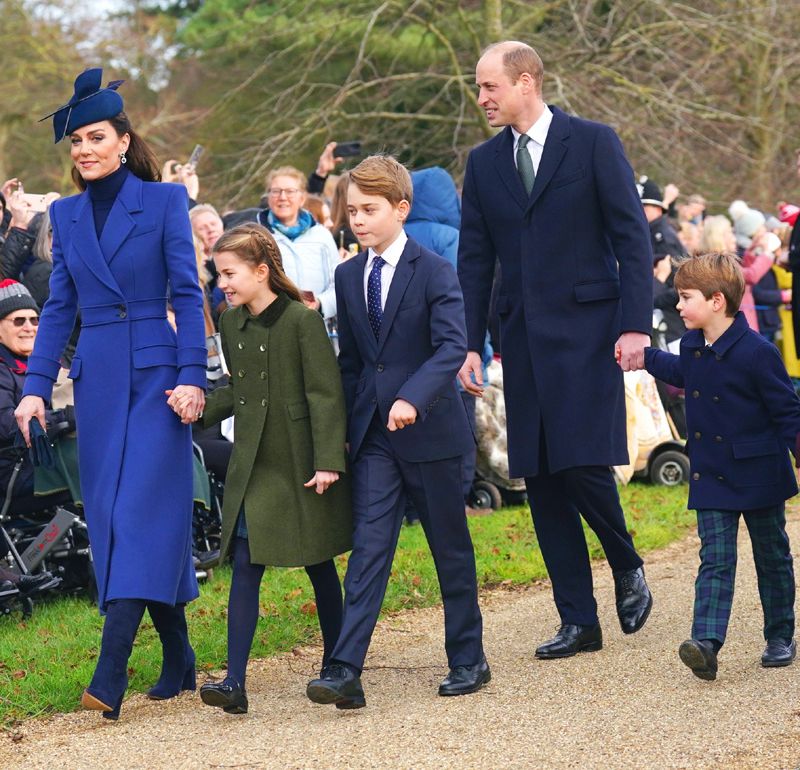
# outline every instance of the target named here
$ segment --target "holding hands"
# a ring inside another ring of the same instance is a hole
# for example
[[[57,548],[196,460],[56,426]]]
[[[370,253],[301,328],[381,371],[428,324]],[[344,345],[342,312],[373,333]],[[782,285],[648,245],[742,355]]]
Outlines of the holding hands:
[[[625,332],[619,338],[615,346],[615,357],[617,362],[623,371],[637,371],[644,368],[644,349],[649,345],[650,339],[648,335],[640,332]]]
[[[187,385],[178,385],[174,389],[165,391],[165,393],[168,397],[167,404],[180,418],[182,423],[189,424],[196,422],[202,415],[205,404],[205,394],[203,390],[197,386]]]

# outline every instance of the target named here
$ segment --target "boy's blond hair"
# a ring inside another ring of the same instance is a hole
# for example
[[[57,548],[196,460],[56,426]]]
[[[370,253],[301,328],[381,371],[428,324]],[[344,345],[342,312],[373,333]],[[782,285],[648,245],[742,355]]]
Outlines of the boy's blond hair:
[[[360,162],[349,174],[349,183],[356,185],[362,194],[379,196],[387,199],[394,207],[404,200],[411,205],[413,196],[413,188],[410,174],[407,169],[392,156],[379,154],[369,156]]]
[[[710,299],[715,292],[721,292],[726,301],[726,316],[733,317],[739,309],[745,290],[745,280],[738,260],[734,255],[726,252],[706,252],[685,259],[679,262],[679,266],[674,279],[674,286],[677,291],[694,289],[700,291],[706,299]]]

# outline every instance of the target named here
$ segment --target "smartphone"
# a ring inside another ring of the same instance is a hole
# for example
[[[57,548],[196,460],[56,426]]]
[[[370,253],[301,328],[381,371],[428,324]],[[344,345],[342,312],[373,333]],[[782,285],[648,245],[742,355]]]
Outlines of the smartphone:
[[[334,157],[352,157],[362,155],[362,143],[359,141],[350,141],[348,142],[338,142],[334,152]]]
[[[196,144],[192,152],[188,161],[188,165],[190,165],[196,168],[198,162],[203,153],[204,149],[202,145]]]
[[[21,198],[29,209],[36,212],[44,212],[47,207],[45,194],[33,194],[21,192]]]

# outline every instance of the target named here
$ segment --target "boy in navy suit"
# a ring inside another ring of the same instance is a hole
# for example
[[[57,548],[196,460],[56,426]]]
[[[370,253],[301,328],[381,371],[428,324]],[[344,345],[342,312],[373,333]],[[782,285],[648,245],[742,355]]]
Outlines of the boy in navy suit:
[[[737,557],[736,548],[739,515],[743,516],[751,539],[764,618],[764,634],[767,644],[761,659],[763,667],[787,666],[795,659],[794,622],[795,586],[792,557],[785,527],[784,502],[799,491],[788,449],[795,450],[800,426],[800,403],[776,347],[749,328],[743,313],[738,310],[746,286],[737,260],[730,254],[708,253],[683,261],[673,281],[679,295],[678,310],[689,331],[682,337],[679,356],[650,348],[645,353],[645,368],[658,379],[686,390],[687,448],[691,463],[689,506],[697,510],[701,563],[696,581],[692,638],[680,644],[679,658],[701,679],[714,680],[718,671],[717,655],[725,640],[732,602]]]
[[[462,456],[475,443],[455,378],[467,354],[463,300],[456,273],[448,262],[406,236],[403,228],[412,200],[412,181],[405,167],[389,156],[370,156],[349,173],[348,208],[352,230],[366,250],[338,267],[335,276],[340,351],[339,360],[346,400],[354,514],[353,548],[346,573],[343,626],[329,665],[306,688],[311,701],[357,709],[366,705],[360,676],[370,639],[383,601],[408,495],[419,514],[436,566],[444,607],[446,649],[450,671],[439,688],[439,695],[459,695],[477,691],[491,676],[482,648],[482,619],[478,604],[475,559],[464,510],[461,477]]]

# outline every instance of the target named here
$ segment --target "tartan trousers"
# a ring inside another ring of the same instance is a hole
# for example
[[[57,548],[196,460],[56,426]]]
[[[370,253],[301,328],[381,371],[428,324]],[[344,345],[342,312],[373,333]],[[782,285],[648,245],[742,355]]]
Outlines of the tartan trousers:
[[[695,583],[694,617],[691,636],[695,639],[714,639],[721,643],[725,641],[732,605],[737,559],[737,539],[740,511],[697,509],[697,514],[701,564]],[[750,535],[764,620],[764,639],[793,639],[795,620],[794,612],[795,586],[792,557],[788,537],[786,533],[784,503],[775,506],[741,512]]]

